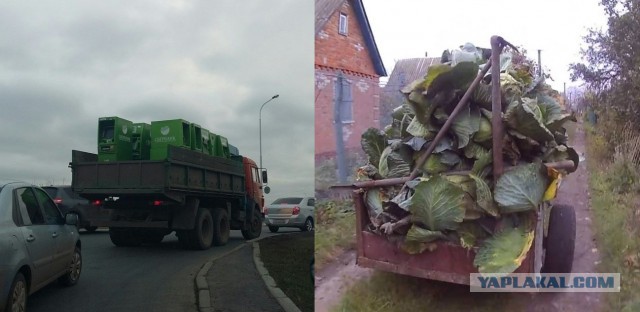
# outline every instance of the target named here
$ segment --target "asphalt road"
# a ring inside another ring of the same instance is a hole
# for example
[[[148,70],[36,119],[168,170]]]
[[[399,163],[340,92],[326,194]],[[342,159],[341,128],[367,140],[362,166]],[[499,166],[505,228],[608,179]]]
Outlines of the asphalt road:
[[[117,247],[111,244],[107,230],[99,230],[94,233],[81,233],[83,264],[83,270],[78,284],[72,287],[64,287],[54,283],[40,290],[28,298],[27,310],[31,312],[64,312],[107,311],[111,312],[128,311],[197,311],[194,286],[194,277],[205,262],[245,242],[240,231],[231,231],[231,236],[227,245],[202,251],[186,250],[181,248],[174,234],[166,236],[162,243],[158,245],[135,247]],[[279,233],[299,232],[298,229],[281,228]],[[265,226],[261,237],[274,235]],[[256,283],[264,283],[261,279]]]

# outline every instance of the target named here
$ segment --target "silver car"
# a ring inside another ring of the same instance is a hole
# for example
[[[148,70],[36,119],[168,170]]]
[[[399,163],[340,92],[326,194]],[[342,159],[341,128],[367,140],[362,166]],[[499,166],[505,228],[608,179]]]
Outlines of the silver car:
[[[278,231],[280,227],[292,227],[299,228],[303,231],[310,231],[314,229],[314,220],[315,198],[311,197],[286,197],[284,198],[279,198],[265,208],[265,223],[268,227],[270,231],[274,233]]]
[[[75,285],[78,281],[82,268],[81,245],[77,228],[78,214],[68,213],[64,218],[53,201],[43,189],[27,183],[0,181],[0,311],[26,311],[27,296],[56,280],[67,286]]]

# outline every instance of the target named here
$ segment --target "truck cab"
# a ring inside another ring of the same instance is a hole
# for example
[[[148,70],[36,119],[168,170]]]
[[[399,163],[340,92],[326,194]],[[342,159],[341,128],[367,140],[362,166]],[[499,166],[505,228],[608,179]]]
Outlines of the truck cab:
[[[245,187],[247,191],[247,196],[256,202],[260,208],[260,212],[264,215],[264,198],[262,178],[258,167],[253,160],[243,156],[243,164],[245,172]]]

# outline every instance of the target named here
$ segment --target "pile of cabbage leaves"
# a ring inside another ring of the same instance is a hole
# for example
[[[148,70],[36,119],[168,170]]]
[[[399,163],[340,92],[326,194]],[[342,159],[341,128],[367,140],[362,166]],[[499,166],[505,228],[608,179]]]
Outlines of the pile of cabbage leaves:
[[[576,121],[574,116],[566,112],[556,99],[559,94],[544,82],[545,78],[534,75],[534,63],[511,49],[500,55],[500,77],[503,112],[493,112],[491,101],[491,78],[489,72],[474,91],[467,105],[455,118],[451,127],[422,167],[420,176],[402,186],[370,188],[366,191],[365,200],[371,222],[369,226],[370,231],[386,237],[408,253],[415,254],[432,251],[437,247],[436,241],[448,241],[476,251],[474,264],[481,273],[511,273],[520,266],[532,245],[536,221],[535,212],[541,206],[547,224],[551,207],[550,200],[554,198],[561,178],[577,169],[579,157],[574,149],[567,145],[568,140],[565,122]],[[417,162],[487,61],[486,54],[468,43],[460,50],[443,53],[442,64],[430,66],[425,76],[402,89],[405,99],[392,113],[392,124],[382,129],[369,128],[361,137],[361,144],[369,163],[357,170],[358,181],[407,177],[415,167]],[[503,153],[505,172],[494,182],[492,171],[492,118],[493,114],[501,114],[503,125]],[[544,163],[573,160],[574,168],[562,171],[547,168]]]

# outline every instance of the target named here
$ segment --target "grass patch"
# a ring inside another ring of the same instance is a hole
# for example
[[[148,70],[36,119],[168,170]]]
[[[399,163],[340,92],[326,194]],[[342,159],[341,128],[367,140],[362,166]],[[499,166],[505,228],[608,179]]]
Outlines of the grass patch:
[[[312,232],[305,233],[280,235],[264,239],[259,241],[261,258],[266,268],[277,284],[280,289],[303,311],[313,311],[314,307],[314,284],[311,278],[310,264],[313,256],[314,237]]]
[[[608,305],[605,310],[616,311],[640,311],[640,295],[636,292],[640,287],[640,212],[638,206],[640,199],[638,195],[640,175],[637,164],[632,161],[637,151],[627,148],[633,139],[638,140],[635,134],[614,142],[617,146],[614,150],[605,148],[611,145],[600,133],[608,128],[604,125],[595,128],[587,128],[587,163],[590,174],[589,183],[591,194],[591,205],[594,216],[594,230],[601,257],[601,262],[598,267],[599,272],[621,273],[621,292],[604,294]]]
[[[315,263],[317,270],[321,269],[323,266],[332,261],[346,249],[355,248],[356,240],[355,228],[356,220],[354,211],[352,201],[328,201],[317,205],[316,212],[315,247]]]
[[[476,311],[480,312],[487,311],[524,311],[526,307],[519,306],[522,300],[515,300],[522,296],[529,296],[528,294],[490,293],[469,293],[469,286],[446,283],[378,271],[372,274],[370,279],[356,282],[348,289],[339,305],[331,311],[336,312],[351,311],[355,312],[364,311],[406,312],[411,311],[463,311],[467,312]]]

